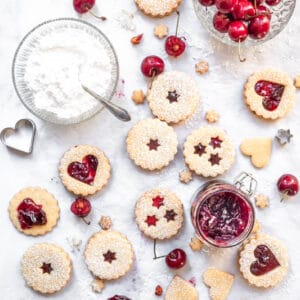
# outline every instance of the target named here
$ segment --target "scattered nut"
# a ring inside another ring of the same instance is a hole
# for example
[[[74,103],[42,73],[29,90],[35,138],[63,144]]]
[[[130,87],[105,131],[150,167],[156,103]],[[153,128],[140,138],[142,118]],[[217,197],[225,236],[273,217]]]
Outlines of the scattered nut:
[[[294,85],[296,88],[300,88],[300,76],[299,76],[297,77],[296,77],[294,81]]]
[[[255,203],[257,207],[263,209],[269,206],[269,197],[265,195],[261,194],[260,194],[255,197]]]
[[[131,97],[133,101],[137,104],[143,104],[146,96],[145,95],[143,91],[141,90],[135,90],[134,92],[133,90],[132,96],[133,97]]]
[[[100,221],[99,219],[99,224],[103,231],[104,230],[109,230],[112,226],[112,221],[110,217],[106,216],[101,216]]]
[[[95,278],[92,282],[91,284],[92,288],[93,291],[97,293],[101,293],[105,286],[104,282],[100,279],[99,278]]]
[[[155,26],[154,31],[154,35],[160,39],[161,39],[167,36],[168,34],[168,27],[166,25],[162,24]]]
[[[261,225],[260,225],[259,221],[255,220],[255,222],[251,233],[254,234],[258,233],[261,229]]]
[[[217,122],[219,118],[219,114],[214,110],[211,110],[207,112],[205,116],[205,117],[207,121],[207,122],[212,123],[213,123]]]
[[[199,62],[195,64],[195,71],[200,74],[202,75],[206,73],[206,71],[207,73],[209,69],[209,65],[208,62],[204,61],[199,61]]]
[[[202,242],[202,241],[195,237],[194,237],[190,239],[192,240],[191,241],[189,245],[192,250],[195,251],[201,251],[204,245]]]
[[[193,178],[192,172],[189,170],[181,170],[179,173],[179,180],[184,183],[186,184],[190,182]]]
[[[155,295],[160,296],[162,295],[163,291],[162,287],[159,285],[157,285],[155,289]]]
[[[134,45],[140,44],[141,41],[143,37],[143,34],[141,34],[136,36],[135,36],[131,38],[131,43]]]

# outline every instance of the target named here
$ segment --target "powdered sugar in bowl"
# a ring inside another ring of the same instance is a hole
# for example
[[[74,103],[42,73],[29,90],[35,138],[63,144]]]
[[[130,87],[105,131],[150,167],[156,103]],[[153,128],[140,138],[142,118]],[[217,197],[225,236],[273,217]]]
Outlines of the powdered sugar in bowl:
[[[29,110],[38,117],[46,121],[58,124],[73,124],[81,122],[92,117],[103,109],[99,101],[95,99],[84,91],[81,86],[81,82],[99,94],[104,99],[109,101],[115,92],[119,74],[117,57],[113,47],[107,38],[99,29],[88,23],[80,20],[67,18],[48,21],[39,25],[26,35],[20,44],[16,52],[13,63],[13,80],[16,91],[20,99]]]

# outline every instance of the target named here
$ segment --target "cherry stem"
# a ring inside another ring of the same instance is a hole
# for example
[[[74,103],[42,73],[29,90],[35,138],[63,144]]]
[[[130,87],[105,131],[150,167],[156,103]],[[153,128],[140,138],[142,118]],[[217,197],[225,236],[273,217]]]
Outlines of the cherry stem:
[[[166,257],[166,255],[161,256],[157,256],[156,249],[156,239],[154,239],[154,248],[153,246],[154,255],[153,260],[160,259]]]
[[[254,4],[255,12],[257,11],[257,0],[254,0]]]
[[[282,196],[280,202],[284,202],[283,201],[289,198],[288,193],[288,191],[285,192],[281,194]]]
[[[152,75],[149,82],[148,87],[148,89],[149,91],[152,87],[153,81],[156,76],[156,72],[154,71],[153,70]]]
[[[88,14],[89,13],[94,17],[103,21],[107,20],[105,19],[107,18],[103,16],[99,16],[94,13],[90,10],[88,10]]]
[[[245,62],[246,60],[246,58],[244,58],[246,57],[242,58],[241,51],[241,42],[239,38],[238,52],[238,54],[240,62]]]
[[[91,222],[84,217],[82,217],[82,219],[84,222],[85,223],[88,225],[90,225]]]
[[[175,34],[176,38],[178,35],[179,22],[180,18],[180,12],[178,11],[176,11],[177,17],[176,29]]]

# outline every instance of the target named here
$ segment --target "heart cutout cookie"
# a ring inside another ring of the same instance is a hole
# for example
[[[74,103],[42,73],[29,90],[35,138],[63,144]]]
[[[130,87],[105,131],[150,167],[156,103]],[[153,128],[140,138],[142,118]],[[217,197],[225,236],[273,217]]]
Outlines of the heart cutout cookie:
[[[258,259],[250,265],[250,270],[253,275],[260,276],[265,274],[271,271],[280,266],[280,264],[271,250],[265,245],[259,245],[255,248],[254,252],[254,256]]]
[[[23,153],[28,154],[32,153],[35,138],[36,130],[36,125],[32,120],[28,119],[21,119],[16,123],[14,128],[9,127],[5,128],[1,131],[0,136],[1,141],[5,146],[9,148]]]
[[[253,138],[249,139],[245,139],[241,144],[240,147],[241,152],[245,155],[251,157],[251,161],[254,166],[258,168],[262,168],[268,165],[270,159],[272,147],[272,139],[270,138]]]
[[[203,280],[205,284],[209,287],[210,287],[210,292],[209,292],[211,300],[226,300],[229,294],[234,281],[234,276],[226,272],[215,269],[208,269],[204,272],[203,276]]]

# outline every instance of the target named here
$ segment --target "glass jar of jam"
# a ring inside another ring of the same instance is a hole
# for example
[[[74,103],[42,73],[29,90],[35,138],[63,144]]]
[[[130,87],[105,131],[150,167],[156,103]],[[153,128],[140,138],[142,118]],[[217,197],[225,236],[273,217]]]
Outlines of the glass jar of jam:
[[[216,247],[221,248],[233,247],[243,242],[249,235],[252,231],[255,219],[254,209],[247,194],[236,186],[220,180],[213,180],[200,187],[193,197],[193,201],[191,211],[192,222],[198,237],[205,242]]]

